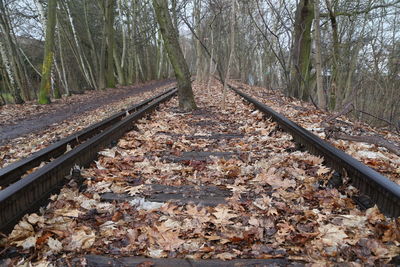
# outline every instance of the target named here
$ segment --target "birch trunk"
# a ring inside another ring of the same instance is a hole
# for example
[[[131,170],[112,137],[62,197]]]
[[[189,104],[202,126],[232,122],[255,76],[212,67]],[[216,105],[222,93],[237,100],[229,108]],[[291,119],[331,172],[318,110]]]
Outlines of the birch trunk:
[[[75,27],[74,23],[70,10],[68,2],[66,4],[67,13],[75,43],[76,48],[79,59],[79,62],[81,66],[82,71],[86,81],[91,87],[95,87],[95,79],[92,74],[92,71],[89,64],[86,64],[87,60],[85,55],[82,51],[78,37]]]
[[[11,92],[13,96],[14,102],[17,104],[21,104],[24,102],[21,97],[19,88],[16,82],[12,72],[10,64],[5,48],[3,44],[0,39],[0,52],[3,63],[5,67],[6,73],[7,74],[10,86]]]

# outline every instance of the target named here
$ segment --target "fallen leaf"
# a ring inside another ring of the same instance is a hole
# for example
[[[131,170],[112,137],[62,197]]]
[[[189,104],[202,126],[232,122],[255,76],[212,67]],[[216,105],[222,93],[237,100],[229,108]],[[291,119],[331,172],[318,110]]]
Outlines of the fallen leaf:
[[[124,190],[126,193],[127,191],[130,196],[135,196],[137,194],[141,193],[145,187],[144,185],[140,185],[138,186],[128,186],[124,188]]]
[[[342,244],[344,244],[344,240],[348,237],[346,233],[339,227],[335,225],[331,224],[326,224],[328,225],[323,225],[318,228],[318,229],[320,233],[320,237],[323,244],[323,245],[337,248],[336,247]]]
[[[233,211],[229,209],[222,206],[219,206],[214,209],[217,211],[212,213],[216,219],[214,221],[215,223],[224,224],[233,224],[233,222],[229,220],[233,219],[231,218],[236,218],[237,216],[236,214],[230,213]]]
[[[50,250],[52,250],[54,252],[59,252],[61,251],[63,247],[62,248],[62,243],[56,239],[54,239],[50,237],[47,241],[47,245],[49,246]]]
[[[230,260],[236,258],[236,255],[231,253],[225,252],[223,253],[217,254],[215,257],[218,259],[225,260],[223,261]]]

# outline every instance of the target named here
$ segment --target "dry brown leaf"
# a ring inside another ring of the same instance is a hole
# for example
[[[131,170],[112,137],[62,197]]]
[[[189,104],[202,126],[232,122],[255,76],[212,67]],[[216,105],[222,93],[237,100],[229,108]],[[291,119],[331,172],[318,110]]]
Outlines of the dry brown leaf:
[[[219,259],[226,261],[224,260],[230,260],[236,258],[236,255],[232,253],[226,252],[218,254],[215,256],[218,260]]]
[[[230,213],[233,211],[229,209],[220,205],[215,208],[215,212],[212,213],[216,219],[213,220],[213,222],[220,224],[234,224],[232,223],[234,222],[230,221],[232,218],[236,218],[237,216],[236,214]]]

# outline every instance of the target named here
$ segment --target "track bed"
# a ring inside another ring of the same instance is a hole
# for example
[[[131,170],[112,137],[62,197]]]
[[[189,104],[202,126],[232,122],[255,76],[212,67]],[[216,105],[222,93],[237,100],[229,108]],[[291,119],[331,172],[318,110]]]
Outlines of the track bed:
[[[356,203],[358,191],[344,181],[337,182],[333,171],[324,165],[324,159],[299,150],[292,138],[279,127],[232,92],[228,92],[227,105],[225,111],[215,100],[222,98],[221,88],[216,86],[209,93],[197,85],[196,90],[199,109],[185,115],[176,110],[176,98],[163,105],[160,110],[136,124],[136,129],[125,134],[114,147],[101,151],[98,160],[71,177],[58,195],[53,195],[49,204],[38,213],[26,215],[8,236],[3,263],[10,265],[27,261],[37,264],[51,263],[60,266],[254,266],[273,264],[280,266],[348,262],[371,265],[395,262],[400,240],[399,219],[387,219],[375,206],[363,211]]]

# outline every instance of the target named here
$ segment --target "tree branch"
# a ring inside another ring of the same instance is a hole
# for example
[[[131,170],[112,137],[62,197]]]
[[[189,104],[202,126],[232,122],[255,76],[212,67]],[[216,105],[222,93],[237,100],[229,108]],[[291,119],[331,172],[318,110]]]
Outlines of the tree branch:
[[[216,60],[212,57],[210,52],[209,51],[207,47],[201,39],[202,38],[199,38],[192,26],[190,24],[185,17],[182,17],[183,22],[185,23],[194,36],[199,42],[206,52],[207,54],[212,60],[217,67],[218,74],[221,80],[225,80],[223,78],[222,72],[220,68],[220,66]]]
[[[400,3],[400,0],[397,0],[391,3],[385,4],[383,4],[371,5],[371,6],[364,9],[364,10],[349,12],[342,11],[336,12],[333,13],[334,16],[345,16],[349,17],[357,15],[366,14],[376,9],[385,8],[393,6],[399,3]],[[330,14],[328,13],[321,13],[320,16],[323,17],[330,17]]]
[[[400,127],[396,125],[390,121],[386,119],[378,117],[374,115],[364,111],[360,110],[356,110],[356,111],[372,117],[379,120],[384,122],[388,124],[388,125],[393,127],[397,130],[396,131],[400,132]]]
[[[340,116],[344,115],[352,111],[354,108],[353,102],[352,101],[348,103],[347,103],[340,112],[331,115],[324,119],[321,123],[323,125],[328,123]]]

